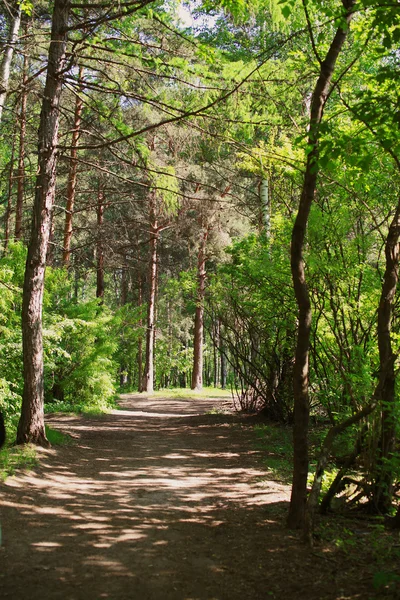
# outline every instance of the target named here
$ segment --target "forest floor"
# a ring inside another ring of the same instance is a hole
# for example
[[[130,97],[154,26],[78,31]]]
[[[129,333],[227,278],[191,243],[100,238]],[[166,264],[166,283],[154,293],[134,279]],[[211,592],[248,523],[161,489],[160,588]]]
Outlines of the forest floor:
[[[0,597],[15,600],[101,600],[258,600],[275,599],[342,600],[400,598],[394,550],[400,550],[400,534],[379,532],[379,537],[366,521],[343,520],[340,526],[328,519],[319,525],[317,543],[312,550],[301,544],[296,533],[285,528],[290,488],[271,479],[263,464],[261,451],[256,449],[252,421],[233,414],[219,414],[215,408],[226,408],[226,400],[214,398],[172,399],[125,395],[120,402],[121,409],[100,417],[54,415],[47,419],[51,426],[72,436],[72,444],[40,451],[39,465],[32,471],[17,473],[0,486],[0,502],[3,537],[0,549]],[[386,550],[389,545],[391,549],[389,564]]]

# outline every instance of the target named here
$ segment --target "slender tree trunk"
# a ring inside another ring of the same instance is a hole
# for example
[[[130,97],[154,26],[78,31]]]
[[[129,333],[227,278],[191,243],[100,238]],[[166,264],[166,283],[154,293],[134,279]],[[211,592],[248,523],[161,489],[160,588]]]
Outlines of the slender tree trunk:
[[[208,229],[204,227],[201,237],[198,255],[198,261],[197,276],[198,280],[197,291],[197,299],[194,328],[194,351],[192,377],[191,389],[200,391],[203,386],[203,344],[204,322],[204,305],[206,274],[206,247],[208,235]]]
[[[170,298],[167,303],[167,310],[168,332],[168,353],[169,357],[173,357],[173,337],[172,320],[171,307],[171,303]],[[168,388],[172,379],[173,375],[173,371],[170,366],[170,369],[166,377],[165,387]]]
[[[391,338],[391,328],[394,302],[398,283],[399,271],[400,208],[400,198],[395,214],[388,231],[385,248],[386,264],[378,312],[378,342],[380,366],[379,375],[379,382],[381,409],[381,431],[376,468],[376,476],[373,491],[373,501],[376,510],[382,513],[386,513],[390,511],[392,505],[393,483],[393,469],[389,462],[394,450],[396,439],[396,429],[395,360],[396,356],[393,352]]]
[[[18,36],[21,18],[21,6],[19,4],[11,23],[8,41],[4,49],[3,58],[0,65],[0,123],[2,119],[2,115],[7,95],[12,59],[15,46],[18,40]]]
[[[20,240],[23,234],[22,227],[23,206],[24,200],[25,174],[25,148],[26,126],[27,90],[26,84],[28,75],[27,71],[28,67],[28,59],[27,54],[25,54],[23,64],[23,75],[21,101],[20,118],[19,156],[18,162],[17,181],[17,196],[15,222],[15,240]],[[28,32],[25,26],[25,34]]]
[[[120,305],[123,306],[128,302],[128,267],[127,263],[126,256],[124,256],[123,266],[122,270],[121,279],[121,292]]]
[[[138,340],[138,352],[137,356],[138,366],[138,391],[141,392],[143,391],[143,341],[141,333]],[[143,285],[140,267],[139,265],[138,274],[138,305],[141,309],[143,302]],[[143,327],[142,318],[140,318],[139,323],[140,330]]]
[[[31,237],[28,249],[23,291],[22,316],[23,356],[24,383],[21,416],[18,427],[17,443],[30,442],[47,445],[44,424],[44,382],[42,326],[42,311],[45,267],[55,193],[59,115],[59,104],[62,86],[62,73],[65,63],[65,56],[67,41],[67,29],[70,6],[69,0],[55,0],[53,12],[51,39],[49,50],[47,74],[40,120],[38,148],[39,168],[36,183]]]
[[[154,389],[154,343],[156,292],[157,286],[158,228],[155,203],[156,203],[155,193],[151,193],[150,200],[150,258],[149,281],[149,294],[147,318],[146,345],[146,356],[145,369],[143,377],[143,391],[149,393],[153,393]]]
[[[318,172],[318,157],[319,129],[336,62],[347,36],[348,30],[339,27],[336,33],[325,58],[321,63],[320,73],[312,97],[308,146],[311,150],[308,155],[300,203],[292,232],[291,251],[291,267],[294,290],[298,308],[298,328],[293,375],[294,383],[294,426],[293,430],[294,452],[292,491],[287,525],[292,528],[301,528],[304,524],[307,497],[308,451],[309,397],[308,391],[309,379],[309,347],[312,313],[305,273],[303,254],[304,242],[310,209],[315,195]],[[346,10],[345,21],[350,24],[354,0],[342,0]]]
[[[14,179],[14,162],[15,156],[16,134],[16,128],[14,132],[12,147],[12,151],[11,155],[8,185],[8,191],[7,204],[5,213],[4,236],[4,252],[6,252],[10,241],[10,227],[11,223],[12,203],[12,198]]]
[[[220,381],[222,389],[226,389],[227,377],[227,362],[226,358],[223,338],[222,333],[222,323],[219,319],[219,330],[220,346],[219,351],[220,349],[221,377]]]
[[[215,388],[217,387],[220,379],[220,362],[219,351],[218,351],[220,344],[219,329],[220,325],[219,320],[215,320],[213,326],[214,334],[213,347],[214,369],[214,381],[213,383]]]
[[[260,186],[260,197],[262,220],[262,229],[268,239],[270,239],[271,231],[271,211],[270,202],[269,185],[269,181],[266,177],[262,179]]]
[[[80,96],[80,92],[82,91],[83,67],[80,67],[78,77],[79,85],[75,100],[75,104],[74,123],[71,142],[70,165],[67,189],[67,198],[64,229],[63,256],[63,265],[68,268],[70,264],[71,248],[71,242],[73,230],[73,221],[75,198],[76,194],[77,174],[78,161],[77,161],[81,122],[83,106],[83,102]]]
[[[103,234],[104,212],[104,191],[101,184],[99,184],[97,199],[97,231],[96,254],[96,297],[100,299],[101,303],[103,303],[104,295],[104,251]]]
[[[121,276],[121,281],[120,304],[122,308],[127,303],[128,297],[128,268],[127,264],[126,255],[124,255],[123,260],[123,264]],[[127,385],[128,379],[128,365],[124,353],[121,359],[120,368],[120,386],[121,388]],[[122,348],[124,348],[124,334],[122,334],[121,339]]]

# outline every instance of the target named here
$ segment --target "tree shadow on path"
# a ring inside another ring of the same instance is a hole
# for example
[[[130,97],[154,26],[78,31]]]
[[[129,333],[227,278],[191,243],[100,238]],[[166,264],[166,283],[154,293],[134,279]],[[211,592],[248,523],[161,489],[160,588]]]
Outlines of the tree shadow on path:
[[[70,434],[74,439],[73,445],[43,452],[38,470],[10,478],[1,488],[3,545],[0,549],[0,598],[39,600],[45,599],[230,600],[277,598],[340,598],[335,563],[316,556],[300,545],[296,537],[283,528],[289,494],[288,487],[267,479],[258,452],[253,449],[251,428],[234,415],[204,414],[218,402],[203,399],[179,400],[148,399],[142,396],[123,396],[120,410],[100,418],[53,416],[49,421],[51,426]],[[350,595],[345,598],[364,598],[368,596]]]

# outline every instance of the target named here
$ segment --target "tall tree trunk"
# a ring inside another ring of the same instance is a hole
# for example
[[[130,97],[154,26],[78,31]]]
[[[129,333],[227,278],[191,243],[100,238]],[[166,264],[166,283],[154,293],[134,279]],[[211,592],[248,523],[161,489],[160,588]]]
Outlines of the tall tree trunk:
[[[62,74],[65,63],[65,57],[67,42],[67,29],[70,6],[69,0],[55,0],[53,12],[51,39],[49,50],[47,75],[43,98],[40,121],[38,147],[39,167],[36,183],[32,227],[25,272],[22,309],[23,361],[24,384],[21,415],[17,435],[17,443],[30,442],[47,445],[44,424],[44,383],[42,321],[42,313],[45,267],[47,250],[50,232],[55,193],[59,115],[59,104],[62,87]]]
[[[213,383],[215,388],[217,387],[220,379],[220,357],[219,355],[220,337],[219,333],[220,323],[218,319],[214,321],[213,326],[214,335],[213,346],[214,370],[214,379]]]
[[[167,311],[168,333],[168,356],[171,357],[173,356],[173,335],[172,320],[171,301],[172,300],[168,299],[167,304]],[[169,388],[173,374],[173,369],[172,371],[171,366],[168,372],[165,377],[165,383],[164,387]]]
[[[141,392],[143,391],[143,341],[141,333],[138,339],[138,352],[137,356],[138,368],[138,391]],[[138,305],[140,309],[143,304],[143,285],[141,272],[139,264],[138,273]],[[143,323],[140,316],[139,326],[141,330]],[[141,257],[138,255],[139,259]]]
[[[104,191],[101,184],[99,184],[97,199],[97,230],[96,253],[96,297],[100,299],[101,303],[103,303],[104,295],[104,249],[103,234],[104,212]]]
[[[311,150],[308,155],[299,207],[292,232],[291,249],[291,267],[294,290],[298,308],[298,326],[294,368],[293,372],[294,416],[293,438],[294,444],[293,480],[288,519],[288,527],[293,528],[300,528],[304,525],[307,496],[309,400],[308,386],[309,382],[309,347],[312,313],[305,273],[303,254],[304,242],[310,209],[315,195],[318,169],[320,125],[336,62],[347,36],[348,28],[343,29],[339,26],[325,58],[321,63],[319,77],[316,83],[312,99],[311,106],[308,146]],[[347,25],[351,24],[353,0],[343,0],[343,5],[346,9],[345,18]]]
[[[26,126],[26,119],[27,97],[28,93],[26,87],[28,75],[27,71],[28,67],[28,59],[27,54],[25,54],[23,64],[23,75],[21,99],[20,120],[19,152],[17,178],[17,196],[15,222],[15,240],[20,240],[22,237],[22,222],[24,197],[25,177],[25,148]],[[25,34],[28,32],[26,26],[24,29]]]
[[[392,347],[391,338],[391,328],[394,302],[398,283],[399,271],[400,208],[400,198],[395,214],[388,231],[385,248],[386,264],[378,312],[378,341],[380,368],[379,373],[379,384],[381,408],[381,435],[379,443],[375,479],[373,490],[373,501],[376,510],[383,513],[389,512],[392,505],[393,483],[393,469],[389,462],[394,450],[396,437],[395,357]]]
[[[194,329],[194,352],[191,389],[200,391],[203,386],[203,343],[204,321],[204,303],[206,275],[206,247],[208,235],[208,229],[203,227],[198,254],[197,277],[197,298],[195,318]]]
[[[154,193],[151,193],[150,198],[150,258],[149,281],[149,293],[147,319],[146,344],[146,357],[145,368],[143,378],[143,391],[149,393],[153,393],[154,389],[154,343],[156,292],[157,286],[158,230],[158,225],[156,211],[156,198]]]
[[[21,17],[21,5],[19,4],[13,17],[10,26],[9,38],[5,47],[4,50],[3,58],[0,65],[0,123],[2,119],[2,114],[6,100],[12,60],[14,49],[18,39]]]
[[[121,277],[121,282],[120,303],[121,307],[125,306],[127,302],[128,298],[128,267],[126,258],[125,254],[123,258],[123,263]],[[127,385],[128,381],[128,365],[125,357],[125,353],[122,354],[120,365],[120,386],[121,388]],[[124,335],[122,332],[121,341],[122,348],[124,348]]]
[[[121,278],[121,290],[120,305],[123,306],[128,302],[128,266],[127,262],[126,255],[124,255],[123,265],[122,269]]]
[[[10,228],[11,224],[12,202],[12,198],[14,179],[14,161],[15,157],[16,133],[16,128],[14,131],[10,164],[9,176],[8,183],[8,191],[7,204],[5,213],[4,236],[4,252],[6,252],[10,241]]]
[[[73,228],[73,218],[76,190],[78,161],[77,161],[81,122],[83,106],[83,102],[80,95],[82,88],[83,73],[84,69],[80,66],[78,78],[79,85],[75,100],[75,106],[74,121],[71,144],[70,160],[70,164],[67,189],[67,197],[65,218],[64,231],[63,254],[63,265],[68,268],[70,264],[71,248],[71,243]]]
[[[221,369],[220,373],[221,377],[220,384],[221,382],[221,388],[224,389],[226,388],[227,378],[227,363],[224,344],[222,326],[222,322],[219,318],[219,333],[220,345],[219,349],[220,355]]]

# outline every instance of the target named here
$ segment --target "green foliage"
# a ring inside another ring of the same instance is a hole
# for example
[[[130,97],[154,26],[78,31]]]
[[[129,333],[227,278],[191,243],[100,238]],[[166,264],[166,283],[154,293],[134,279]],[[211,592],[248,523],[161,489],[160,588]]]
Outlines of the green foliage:
[[[238,401],[242,409],[251,410],[265,405],[271,418],[285,422],[290,421],[292,413],[291,382],[291,366],[294,338],[294,301],[293,292],[286,282],[290,276],[290,268],[287,255],[281,242],[285,240],[287,231],[283,223],[274,227],[270,239],[266,239],[265,235],[251,235],[236,243],[228,251],[231,260],[220,266],[212,280],[208,293],[208,301],[213,315],[221,321],[223,328],[222,334],[235,374],[234,386],[238,391]],[[247,393],[250,388],[254,393]]]
[[[19,4],[21,8],[21,11],[25,13],[28,16],[32,16],[33,7],[33,3],[29,0],[24,0],[19,3]]]
[[[98,409],[107,407],[115,394],[116,361],[114,356],[117,349],[117,338],[109,334],[118,323],[118,317],[114,317],[105,307],[99,307],[96,299],[78,304],[73,296],[73,283],[66,270],[47,268],[43,323],[45,374],[45,402],[53,403],[55,399],[62,400],[72,407],[89,407]],[[22,341],[20,319],[22,283],[26,252],[22,244],[11,244],[7,253],[0,261],[0,285],[3,289],[0,298],[0,367],[2,375],[0,379],[0,408],[5,415],[9,437],[14,435],[15,423],[20,411],[22,390]]]
[[[163,211],[168,215],[172,215],[176,213],[179,205],[179,185],[175,175],[175,168],[171,166],[165,166],[162,173],[157,174],[154,178],[154,185],[163,201]]]
[[[113,355],[117,349],[117,342],[109,335],[113,324],[113,317],[105,307],[99,307],[97,301],[90,301],[85,303],[76,304],[72,303],[62,315],[58,312],[47,312],[45,316],[44,343],[45,354],[46,396],[47,401],[52,401],[55,393],[56,398],[74,404],[97,405],[113,397],[115,393],[115,379],[116,365],[113,359]],[[61,279],[63,285],[65,280]]]
[[[2,375],[0,379],[0,409],[4,413],[7,427],[11,424],[12,417],[19,412],[21,404],[22,384],[21,380],[22,364],[22,338],[20,322],[21,296],[26,251],[22,244],[11,244],[8,253],[0,259],[0,371]]]

